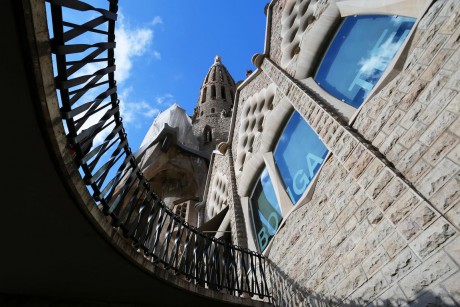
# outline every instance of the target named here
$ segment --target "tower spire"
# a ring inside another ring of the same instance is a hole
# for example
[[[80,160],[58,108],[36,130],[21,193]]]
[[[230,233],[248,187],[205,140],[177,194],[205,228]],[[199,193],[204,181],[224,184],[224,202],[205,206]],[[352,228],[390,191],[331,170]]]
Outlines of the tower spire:
[[[230,119],[233,107],[233,103],[236,87],[235,82],[225,66],[222,63],[222,59],[218,54],[214,58],[214,62],[210,68],[204,79],[200,89],[200,93],[194,113],[193,120],[195,134],[199,139],[203,150],[211,152],[215,147],[219,143],[227,139],[223,139],[228,135],[229,126],[226,122]]]

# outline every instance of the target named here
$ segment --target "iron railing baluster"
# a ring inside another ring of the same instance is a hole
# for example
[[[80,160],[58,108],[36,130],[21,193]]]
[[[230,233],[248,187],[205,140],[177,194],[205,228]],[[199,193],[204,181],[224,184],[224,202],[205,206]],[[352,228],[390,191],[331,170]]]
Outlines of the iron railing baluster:
[[[71,0],[45,0],[50,4],[52,24],[54,36],[51,40],[51,51],[55,56],[57,73],[55,79],[56,89],[59,95],[61,116],[66,128],[66,132],[70,150],[80,170],[82,178],[90,189],[95,202],[105,214],[109,215],[113,224],[120,227],[124,236],[128,239],[132,239],[134,247],[143,250],[144,255],[154,263],[161,262],[165,269],[171,269],[176,274],[181,274],[197,284],[219,291],[224,290],[233,295],[240,295],[247,293],[271,300],[266,278],[265,259],[262,255],[225,242],[205,234],[176,216],[155,193],[148,182],[144,177],[130,148],[121,118],[115,76],[116,67],[114,53],[116,45],[115,34],[118,6],[118,0],[109,0],[109,9],[97,8],[83,1]],[[81,23],[64,19],[63,8],[88,13],[88,19]],[[93,65],[90,73],[86,73],[89,65]],[[103,142],[97,141],[104,132]]]

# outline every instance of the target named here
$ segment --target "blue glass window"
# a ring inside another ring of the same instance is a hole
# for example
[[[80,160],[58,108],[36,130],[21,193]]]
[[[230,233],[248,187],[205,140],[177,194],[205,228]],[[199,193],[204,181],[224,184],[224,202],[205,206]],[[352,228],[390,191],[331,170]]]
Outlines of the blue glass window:
[[[274,188],[266,169],[264,169],[260,178],[257,183],[251,198],[252,212],[257,239],[261,252],[265,249],[271,239],[276,232],[282,220],[282,214],[276,198]]]
[[[401,46],[415,22],[415,18],[381,15],[366,15],[364,16],[353,16],[345,18],[324,56],[315,76],[315,81],[324,89],[337,98],[353,106],[358,108],[375,85]]]
[[[285,127],[274,152],[274,159],[289,196],[295,205],[307,188],[322,164],[328,152],[327,148],[308,124],[304,120],[298,112],[294,112],[289,121]]]

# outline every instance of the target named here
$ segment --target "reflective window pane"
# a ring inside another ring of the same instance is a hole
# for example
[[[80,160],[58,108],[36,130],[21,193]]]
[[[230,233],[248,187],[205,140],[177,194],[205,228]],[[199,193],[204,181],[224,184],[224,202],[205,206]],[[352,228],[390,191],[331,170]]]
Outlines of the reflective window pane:
[[[318,84],[335,97],[357,108],[361,105],[368,94],[376,84],[404,41],[415,22],[415,18],[381,15],[368,15],[364,16],[352,16],[345,18],[325,54],[316,74],[315,79]]]
[[[287,123],[276,147],[274,154],[274,159],[286,188],[288,194],[294,204],[298,201],[305,191],[322,164],[328,152],[327,148],[308,124],[304,120],[298,112],[294,112],[288,123]]]
[[[251,198],[252,212],[257,239],[261,252],[265,249],[271,239],[276,232],[282,220],[281,210],[277,201],[272,183],[266,169],[265,169],[257,183]]]

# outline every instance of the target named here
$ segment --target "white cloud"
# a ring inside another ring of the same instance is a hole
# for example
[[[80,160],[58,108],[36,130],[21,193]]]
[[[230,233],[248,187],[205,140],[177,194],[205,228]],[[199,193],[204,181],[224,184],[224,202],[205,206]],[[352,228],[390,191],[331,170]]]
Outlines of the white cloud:
[[[152,21],[151,23],[152,25],[163,24],[163,21],[161,17],[159,16],[155,16]]]
[[[162,55],[156,50],[150,51],[153,42],[154,32],[152,26],[163,23],[161,16],[156,16],[148,25],[141,27],[131,27],[119,11],[119,18],[116,24],[116,44],[115,53],[116,65],[115,78],[117,82],[120,101],[120,111],[125,126],[135,124],[136,127],[142,125],[142,119],[147,119],[151,120],[161,111],[154,107],[156,100],[150,104],[145,101],[132,101],[129,96],[133,88],[123,89],[123,81],[129,78],[133,67],[133,58],[152,53],[151,57],[160,60]],[[100,69],[105,67],[107,63],[89,63],[81,69],[73,74],[70,78],[74,78],[86,75],[90,75]],[[87,120],[80,130],[86,129],[98,123],[107,110],[106,108],[92,115]],[[97,95],[101,93],[101,87],[91,89],[79,100],[75,106],[82,104],[95,99]],[[112,124],[98,134],[93,141],[93,147],[100,145],[115,126]],[[107,76],[104,76],[99,82],[107,80]],[[85,114],[81,114],[75,118],[81,118]],[[74,59],[69,57],[70,60]]]
[[[154,58],[158,60],[161,60],[161,56],[160,52],[159,52],[155,50],[154,49],[153,54]]]
[[[130,87],[121,92],[119,96],[121,101],[120,105],[122,118],[125,124],[137,124],[137,126],[140,126],[140,119],[152,119],[159,114],[160,110],[151,105],[145,101],[132,102],[129,96],[133,89]]]
[[[174,101],[174,97],[172,94],[168,93],[165,94],[161,96],[157,96],[155,99],[155,100],[158,105],[164,105],[168,106],[172,105]]]
[[[366,76],[372,76],[376,74],[376,70],[383,71],[387,66],[397,52],[401,45],[401,41],[393,42],[393,37],[389,37],[383,44],[377,48],[373,49],[370,54],[368,58],[362,58],[359,63],[361,66],[360,73]]]
[[[141,28],[136,28],[132,29],[124,20],[123,16],[120,12],[115,35],[116,33],[116,41],[117,45],[115,49],[115,56],[117,69],[115,73],[118,84],[129,78],[133,63],[132,64],[133,57],[138,57],[143,55],[149,48],[153,40],[153,30],[147,27]]]

